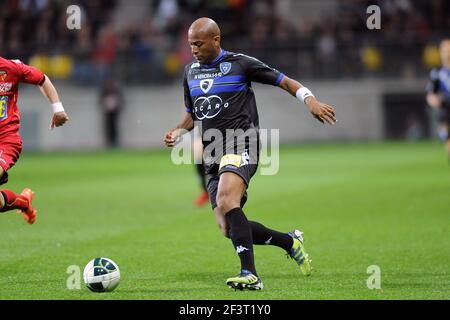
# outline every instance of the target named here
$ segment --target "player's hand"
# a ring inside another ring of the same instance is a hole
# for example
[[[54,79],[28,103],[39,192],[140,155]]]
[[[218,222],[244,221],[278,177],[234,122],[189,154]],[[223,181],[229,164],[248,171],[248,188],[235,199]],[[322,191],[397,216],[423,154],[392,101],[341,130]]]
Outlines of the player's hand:
[[[313,97],[310,97],[306,98],[306,104],[309,108],[312,115],[319,121],[323,123],[327,123],[332,125],[336,123],[337,121],[334,108],[327,104],[323,103],[319,101]]]
[[[180,135],[179,129],[173,129],[171,130],[165,134],[164,139],[164,141],[167,147],[172,147],[175,145],[176,141]]]
[[[167,147],[173,147],[173,146],[175,142],[175,140],[173,136],[172,135],[173,130],[172,130],[168,132],[167,132],[164,137],[164,142]]]
[[[58,112],[54,113],[52,119],[51,118],[50,128],[51,130],[55,128],[55,127],[59,127],[65,124],[69,119],[69,118],[65,112],[63,110],[62,112]]]

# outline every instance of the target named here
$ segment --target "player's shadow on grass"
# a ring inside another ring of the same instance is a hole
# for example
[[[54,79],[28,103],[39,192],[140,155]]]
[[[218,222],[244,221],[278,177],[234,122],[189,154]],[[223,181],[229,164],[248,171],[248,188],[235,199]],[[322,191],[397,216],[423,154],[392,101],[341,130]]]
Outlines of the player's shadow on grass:
[[[133,289],[127,290],[120,290],[120,293],[131,294],[142,294],[149,295],[144,298],[147,299],[152,299],[152,295],[165,294],[186,293],[190,293],[194,289],[186,288],[169,288],[167,289],[141,289],[131,290]]]
[[[125,293],[140,294],[138,293],[149,295],[150,299],[152,294],[165,294],[169,293],[173,294],[178,293],[190,293],[194,290],[203,290],[201,291],[210,290],[216,292],[218,287],[223,287],[226,279],[233,275],[219,272],[194,272],[192,273],[188,272],[174,275],[171,279],[171,287],[162,288],[159,284],[154,283],[162,280],[156,279],[149,280],[148,289],[135,289],[137,290],[129,289],[120,290]]]
[[[177,274],[177,279],[184,282],[194,281],[199,282],[203,282],[209,284],[214,283],[223,279],[223,281],[232,276],[236,276],[238,274],[233,274],[222,272],[191,272],[189,273]]]

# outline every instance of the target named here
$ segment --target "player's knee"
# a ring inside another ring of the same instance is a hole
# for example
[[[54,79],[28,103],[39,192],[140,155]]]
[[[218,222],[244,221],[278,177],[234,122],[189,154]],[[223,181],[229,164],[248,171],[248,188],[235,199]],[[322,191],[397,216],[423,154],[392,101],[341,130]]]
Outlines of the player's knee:
[[[218,208],[222,214],[226,214],[228,212],[232,209],[240,206],[239,200],[236,200],[232,193],[227,190],[222,190],[218,192],[216,200]]]

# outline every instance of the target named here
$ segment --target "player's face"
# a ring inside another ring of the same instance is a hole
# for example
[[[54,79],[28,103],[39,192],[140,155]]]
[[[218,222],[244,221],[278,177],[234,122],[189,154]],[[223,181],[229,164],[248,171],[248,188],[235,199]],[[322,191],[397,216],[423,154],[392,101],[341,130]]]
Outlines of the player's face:
[[[440,51],[442,63],[447,66],[450,66],[450,40],[446,40],[442,42],[440,46]]]
[[[214,60],[220,52],[220,36],[215,36],[207,35],[197,32],[193,32],[190,30],[188,34],[188,41],[190,45],[192,54],[195,59],[202,64],[207,64],[214,61]]]

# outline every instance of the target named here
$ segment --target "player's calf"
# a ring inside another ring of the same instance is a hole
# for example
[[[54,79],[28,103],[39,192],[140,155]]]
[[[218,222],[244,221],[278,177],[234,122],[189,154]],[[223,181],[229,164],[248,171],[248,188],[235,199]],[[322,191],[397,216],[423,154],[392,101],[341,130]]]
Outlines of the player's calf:
[[[17,194],[10,190],[4,189],[6,190],[0,190],[2,200],[1,203],[2,205],[0,211],[4,212],[16,209],[23,210],[27,210],[29,206],[29,200],[25,197],[22,195]]]
[[[230,238],[230,231],[227,223],[225,217],[218,208],[215,208],[214,211],[216,219],[217,224],[220,230],[224,237],[229,238]]]
[[[10,190],[0,190],[1,200],[1,207],[0,212],[4,212],[13,210],[17,210],[19,214],[23,215],[25,221],[26,221],[30,224],[34,223],[36,219],[36,210],[32,206],[32,202],[34,195],[33,191],[29,188],[25,188],[21,194],[17,194]]]

